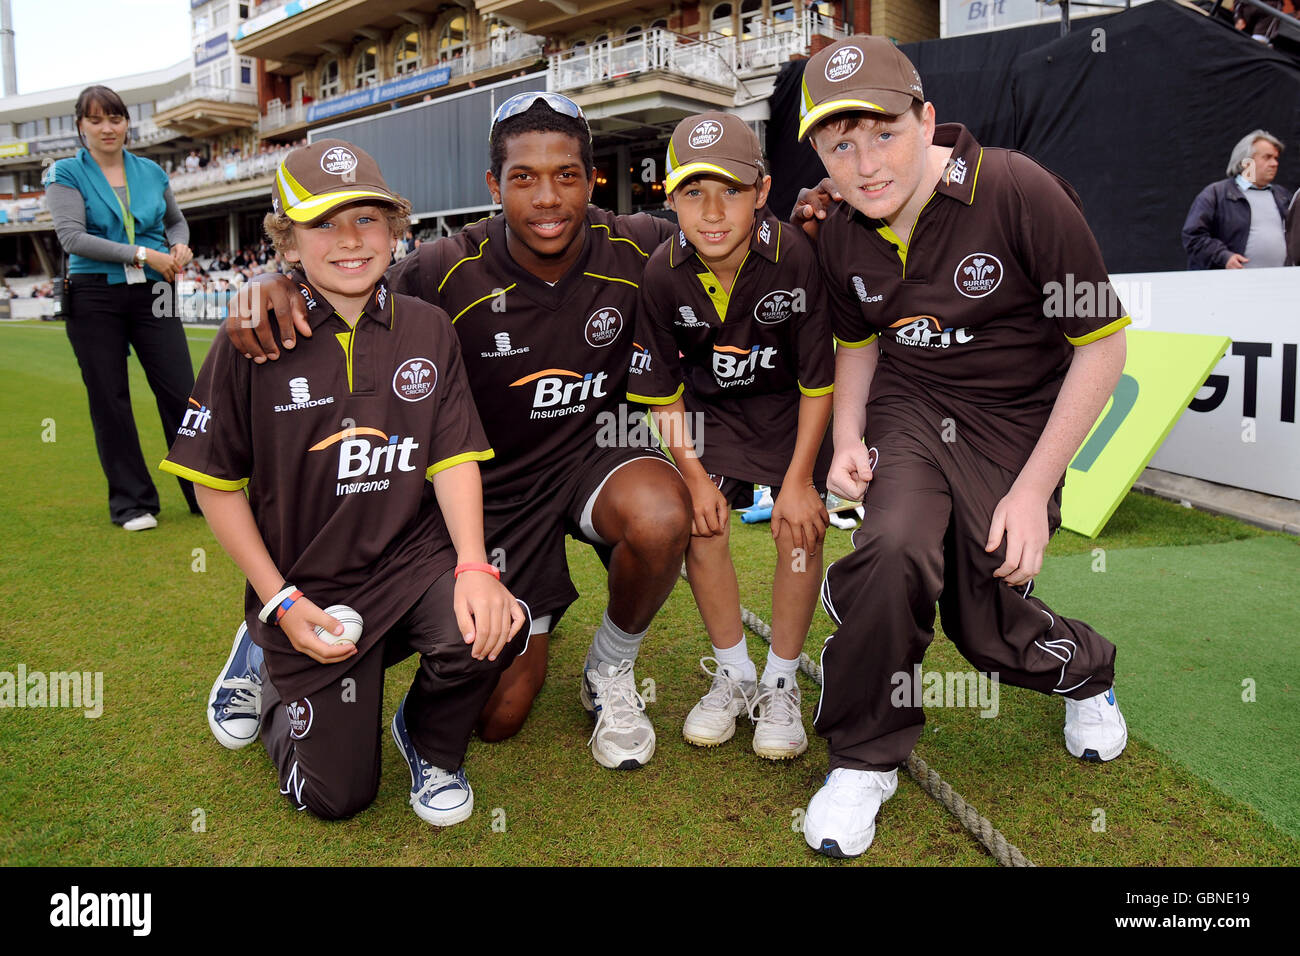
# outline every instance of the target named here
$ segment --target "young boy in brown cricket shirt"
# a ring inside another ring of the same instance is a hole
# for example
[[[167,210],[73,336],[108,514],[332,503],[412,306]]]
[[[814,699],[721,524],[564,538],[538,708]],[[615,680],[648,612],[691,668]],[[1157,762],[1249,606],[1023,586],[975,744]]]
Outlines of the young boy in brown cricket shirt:
[[[918,740],[924,720],[919,692],[894,693],[918,674],[939,605],[946,635],[975,667],[1007,682],[1064,698],[1066,749],[1093,762],[1115,759],[1124,749],[1128,734],[1113,693],[1115,646],[1082,621],[1060,617],[1030,593],[1050,534],[1060,523],[1060,490],[1066,468],[1114,389],[1125,362],[1124,326],[1130,322],[1109,285],[1104,263],[1072,188],[1031,159],[1014,151],[981,147],[960,124],[937,126],[915,68],[888,39],[857,35],[831,45],[809,60],[804,74],[800,134],[811,139],[844,203],[827,216],[817,239],[838,343],[831,489],[852,498],[864,495],[865,516],[851,553],[829,566],[822,601],[837,627],[821,654],[824,687],[814,726],[828,741],[831,773],[804,816],[804,840],[817,851],[839,857],[860,855],[873,841],[876,812],[897,788],[897,770]],[[1096,288],[1097,314],[1050,317],[1043,308],[1047,285],[1067,277]]]
[[[713,658],[700,661],[713,683],[682,726],[685,740],[700,746],[717,746],[732,738],[741,712],[756,720],[753,751],[768,759],[794,758],[808,748],[795,672],[816,601],[821,574],[821,546],[828,520],[822,497],[830,448],[823,443],[832,402],[833,351],[814,249],[800,232],[775,218],[765,206],[770,184],[757,136],[741,119],[727,113],[709,112],[682,119],[670,139],[665,191],[679,222],[679,233],[656,249],[645,268],[638,307],[636,352],[629,375],[629,399],[652,406],[660,434],[686,481],[692,499],[693,528],[685,558],[691,587],[712,644]],[[729,553],[730,509],[751,505],[754,483],[771,485],[775,501],[771,522],[777,557],[772,594],[773,639],[761,681],[748,654],[741,619],[737,578]],[[693,435],[684,425],[688,415],[702,423]]]
[[[479,462],[493,457],[468,390],[457,338],[444,311],[416,299],[391,293],[384,279],[394,239],[406,228],[409,205],[389,190],[373,158],[349,143],[324,139],[289,153],[278,169],[266,227],[277,249],[300,268],[292,277],[316,334],[273,366],[247,363],[224,337],[216,339],[199,375],[187,415],[162,469],[192,480],[214,535],[247,576],[246,617],[209,699],[209,725],[221,744],[235,750],[261,737],[279,773],[280,789],[294,806],[329,820],[349,816],[372,803],[379,784],[378,727],[385,667],[417,652],[421,665],[391,727],[411,774],[410,802],[417,816],[440,827],[468,818],[474,799],[462,766],[469,735],[500,674],[521,650],[511,639],[527,618],[485,559]],[[357,644],[337,640],[344,627],[320,608],[343,603],[360,613],[365,626]]]

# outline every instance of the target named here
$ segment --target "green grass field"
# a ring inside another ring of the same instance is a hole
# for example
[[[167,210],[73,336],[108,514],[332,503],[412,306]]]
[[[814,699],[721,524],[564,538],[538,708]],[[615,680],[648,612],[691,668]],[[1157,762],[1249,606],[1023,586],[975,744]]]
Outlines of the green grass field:
[[[709,648],[686,584],[679,585],[652,627],[636,673],[654,681],[658,752],[649,767],[622,774],[597,767],[586,747],[591,724],[577,702],[578,669],[603,606],[603,571],[590,549],[570,544],[570,560],[582,595],[553,638],[549,679],[522,734],[500,745],[471,744],[467,767],[477,795],[474,817],[444,832],[424,826],[407,807],[408,772],[385,733],[381,790],[373,807],[347,822],[325,824],[288,807],[261,747],[227,752],[211,738],[203,715],[208,691],[238,622],[243,581],[199,517],[188,516],[174,480],[157,475],[164,506],[157,531],[128,535],[110,524],[82,384],[61,324],[0,326],[0,430],[8,492],[0,505],[1,671],[92,671],[104,674],[104,714],[95,720],[69,709],[0,709],[0,864],[314,864],[841,865],[812,854],[792,826],[825,773],[825,744],[818,737],[798,761],[775,766],[753,756],[747,728],[723,748],[702,752],[681,741],[680,723],[708,684],[696,662]],[[1117,692],[1130,726],[1129,750],[1112,765],[1083,765],[1063,750],[1061,701],[1004,686],[994,720],[969,709],[932,710],[917,752],[1038,865],[1300,865],[1297,670],[1292,659],[1300,552],[1296,540],[1131,494],[1095,542],[1064,532],[1054,539],[1038,593],[1062,613],[1089,620],[1119,645]],[[852,865],[997,865],[947,811],[905,777],[882,813],[874,847]],[[767,526],[736,525],[734,549],[744,603],[767,620],[773,554]],[[147,458],[158,461],[166,448],[150,394],[137,367],[132,387]],[[927,669],[968,670],[950,643],[938,636],[926,661]],[[389,672],[384,716],[389,719],[414,670],[410,660]],[[819,608],[806,651],[815,657],[832,626]],[[848,534],[832,530],[826,550],[832,558],[849,550]],[[189,332],[196,369],[213,332]],[[819,689],[801,677],[808,725]],[[1255,682],[1255,702],[1241,700],[1247,678]],[[1096,548],[1105,549],[1105,571],[1096,571]],[[755,660],[766,647],[750,637]]]

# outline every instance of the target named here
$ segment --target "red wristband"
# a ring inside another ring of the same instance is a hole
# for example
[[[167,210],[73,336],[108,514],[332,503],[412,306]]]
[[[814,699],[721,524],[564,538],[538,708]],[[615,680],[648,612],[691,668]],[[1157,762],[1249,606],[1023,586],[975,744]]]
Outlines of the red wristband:
[[[454,573],[457,579],[463,573],[469,571],[478,571],[490,574],[496,579],[500,580],[500,572],[498,568],[490,564],[478,562],[469,562],[456,565]]]

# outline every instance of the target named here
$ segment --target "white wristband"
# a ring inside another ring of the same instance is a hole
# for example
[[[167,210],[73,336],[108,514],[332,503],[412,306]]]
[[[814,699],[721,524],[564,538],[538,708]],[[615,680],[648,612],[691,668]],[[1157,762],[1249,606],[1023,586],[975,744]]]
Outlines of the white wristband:
[[[269,619],[284,600],[297,590],[295,586],[286,584],[286,586],[280,591],[267,603],[259,614],[259,620],[266,624],[274,623]]]

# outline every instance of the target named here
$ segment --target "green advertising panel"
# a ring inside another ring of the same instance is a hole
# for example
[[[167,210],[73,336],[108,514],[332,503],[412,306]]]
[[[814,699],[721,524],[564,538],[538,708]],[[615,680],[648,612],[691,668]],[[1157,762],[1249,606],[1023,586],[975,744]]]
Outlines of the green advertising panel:
[[[1127,334],[1127,357],[1124,371],[1109,402],[1068,468],[1062,502],[1062,526],[1092,538],[1098,534],[1232,342],[1227,336],[1202,335],[1129,330]]]

